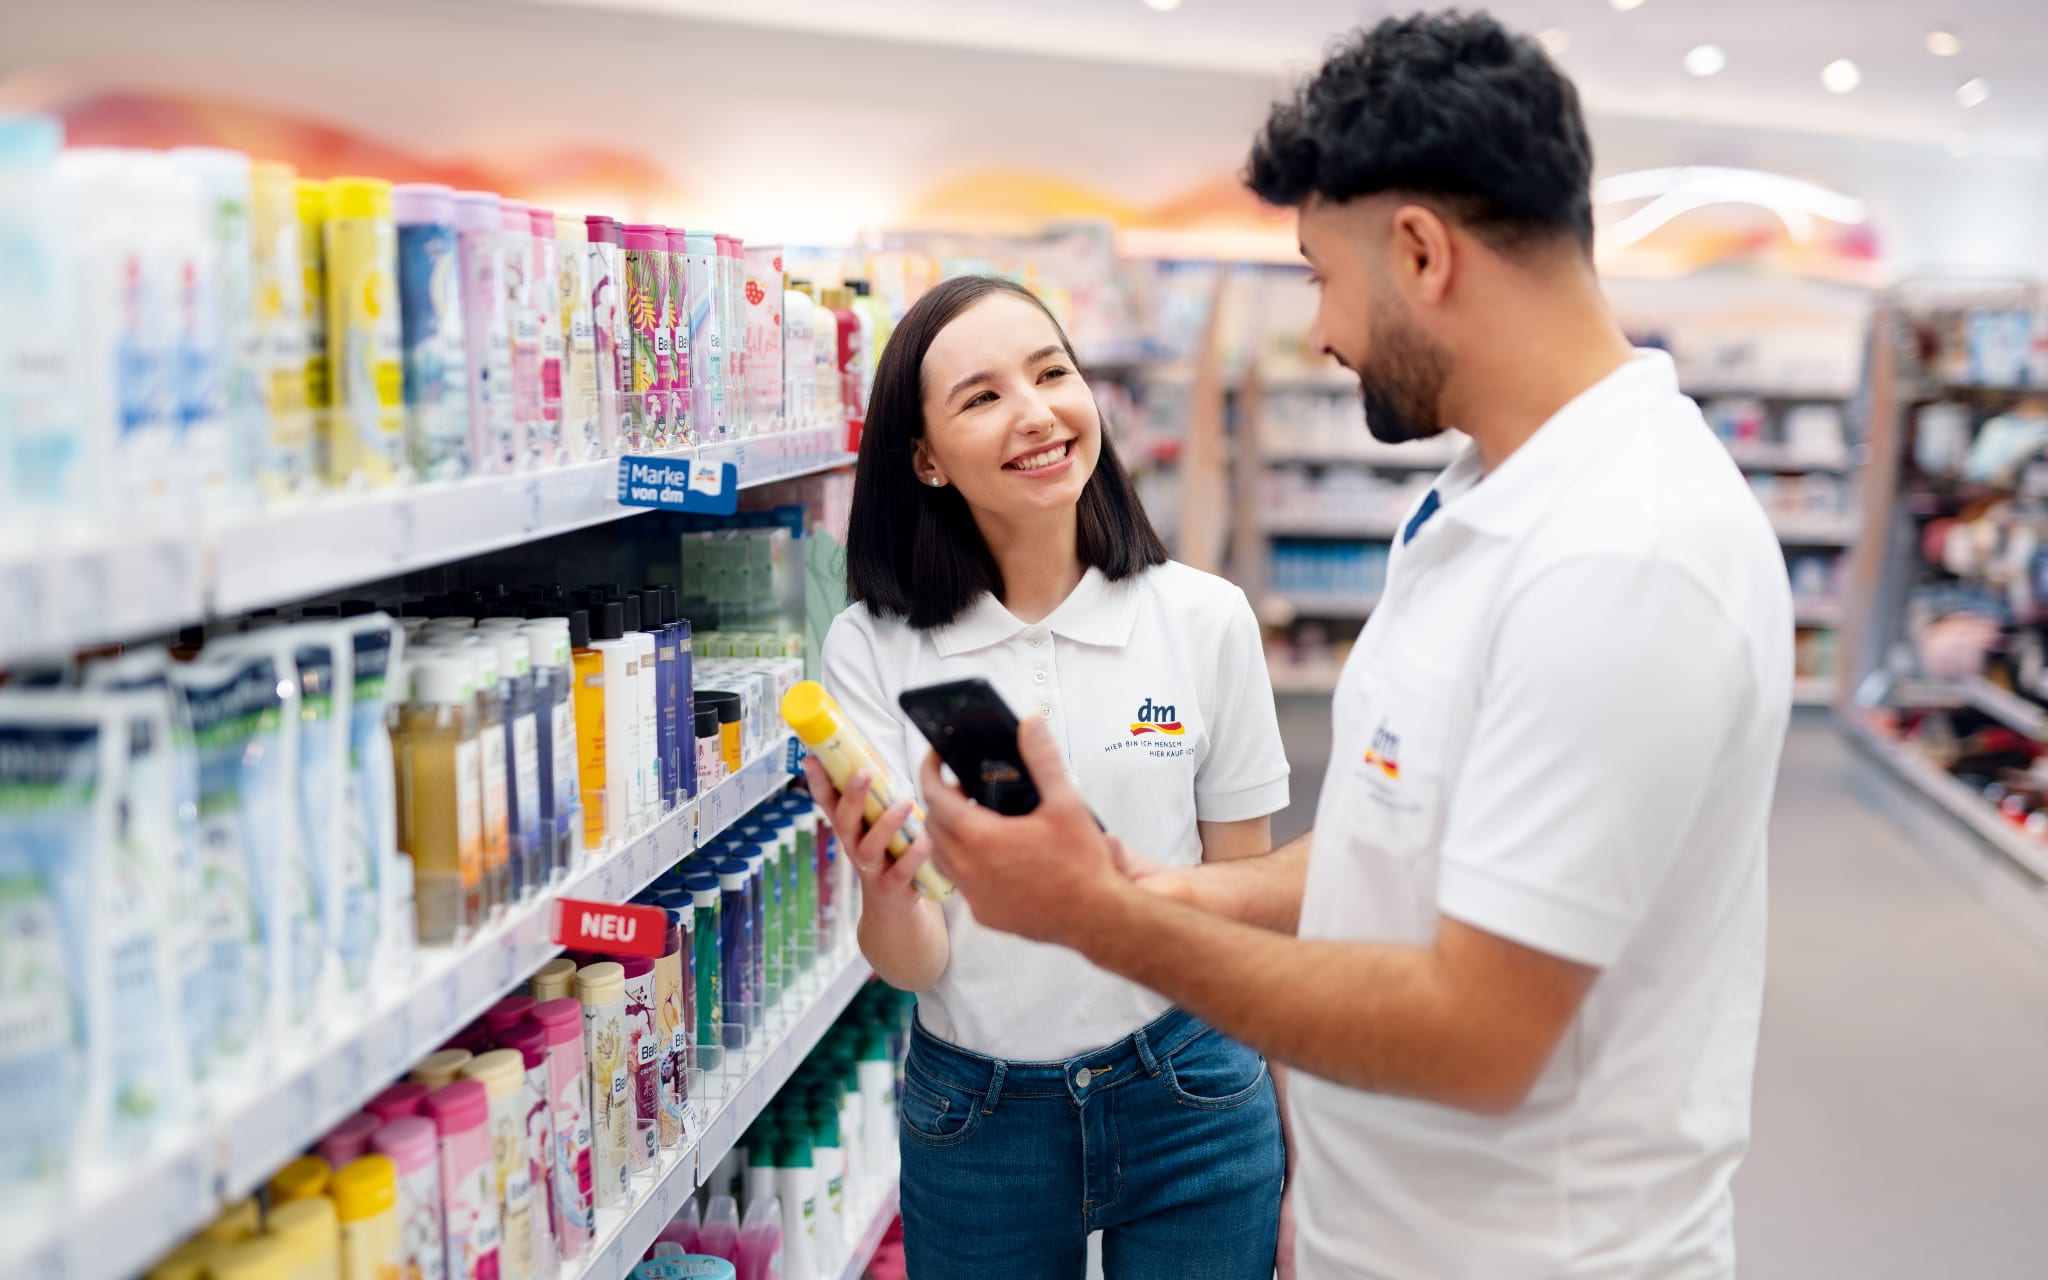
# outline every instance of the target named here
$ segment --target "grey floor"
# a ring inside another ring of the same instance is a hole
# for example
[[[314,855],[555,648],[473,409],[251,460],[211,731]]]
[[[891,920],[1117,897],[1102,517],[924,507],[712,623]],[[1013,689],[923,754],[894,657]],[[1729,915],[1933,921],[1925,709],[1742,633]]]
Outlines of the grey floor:
[[[1772,834],[1770,966],[1756,1084],[1753,1151],[1736,1184],[1743,1280],[2041,1280],[2048,1275],[2048,899],[2035,884],[1894,783],[1890,774],[1851,748],[1821,715],[1803,713],[1793,725],[1780,778]],[[1310,825],[1328,742],[1327,702],[1289,698],[1282,701],[1282,725],[1295,766],[1295,805],[1276,822],[1276,836],[1291,837]]]

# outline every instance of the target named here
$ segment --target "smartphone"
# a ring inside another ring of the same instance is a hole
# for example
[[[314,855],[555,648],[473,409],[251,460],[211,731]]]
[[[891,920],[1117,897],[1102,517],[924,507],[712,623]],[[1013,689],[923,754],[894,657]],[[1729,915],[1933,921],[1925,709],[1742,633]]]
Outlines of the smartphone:
[[[984,807],[1008,816],[1030,813],[1041,799],[1018,750],[1019,720],[990,683],[976,678],[903,690],[898,702],[960,781],[963,790]]]

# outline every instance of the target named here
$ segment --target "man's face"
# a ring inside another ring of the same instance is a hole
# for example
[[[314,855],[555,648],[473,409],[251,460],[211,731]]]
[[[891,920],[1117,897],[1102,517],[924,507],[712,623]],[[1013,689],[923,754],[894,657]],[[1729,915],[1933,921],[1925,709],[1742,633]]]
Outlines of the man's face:
[[[1358,377],[1369,431],[1381,442],[1398,443],[1434,437],[1444,429],[1439,417],[1441,394],[1450,372],[1450,354],[1419,327],[1397,282],[1395,259],[1385,210],[1370,207],[1383,201],[1355,201],[1341,206],[1313,199],[1297,215],[1301,248],[1319,292],[1317,315],[1309,337],[1311,346],[1330,355]]]

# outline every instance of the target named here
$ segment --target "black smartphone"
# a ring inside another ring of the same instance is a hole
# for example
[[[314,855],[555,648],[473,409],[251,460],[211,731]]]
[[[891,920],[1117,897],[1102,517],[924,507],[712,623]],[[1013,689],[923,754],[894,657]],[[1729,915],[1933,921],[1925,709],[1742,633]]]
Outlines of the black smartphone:
[[[1011,817],[1031,812],[1041,800],[1018,749],[1019,722],[998,692],[984,679],[975,678],[903,690],[898,701],[960,782],[964,791],[984,807]]]

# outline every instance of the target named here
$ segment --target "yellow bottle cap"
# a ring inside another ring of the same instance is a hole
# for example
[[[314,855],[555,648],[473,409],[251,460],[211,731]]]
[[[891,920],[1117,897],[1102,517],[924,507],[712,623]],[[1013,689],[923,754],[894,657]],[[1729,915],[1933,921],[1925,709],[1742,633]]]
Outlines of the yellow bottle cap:
[[[272,1207],[266,1232],[284,1246],[294,1268],[304,1268],[339,1252],[339,1219],[334,1203],[324,1195]]]
[[[349,1223],[371,1218],[394,1208],[397,1201],[398,1174],[396,1164],[387,1155],[371,1154],[362,1157],[336,1171],[331,1181],[329,1194],[340,1222]]]
[[[391,219],[390,182],[379,179],[362,177],[339,177],[328,181],[329,217],[344,219],[367,218]]]
[[[523,1055],[518,1050],[502,1049],[484,1053],[473,1058],[463,1069],[463,1076],[483,1084],[488,1095],[494,1102],[516,1097],[524,1087],[525,1067]]]
[[[809,746],[821,743],[838,731],[840,714],[837,703],[818,681],[799,681],[784,695],[781,705],[781,714],[786,724]]]
[[[207,1239],[203,1235],[187,1241],[146,1273],[146,1280],[203,1280],[209,1263],[225,1246]]]
[[[303,220],[313,222],[323,222],[328,216],[329,202],[326,184],[316,180],[298,179],[295,185],[298,215]]]
[[[432,1088],[439,1088],[454,1081],[473,1056],[467,1049],[445,1049],[430,1055],[419,1063],[410,1074],[412,1080]]]
[[[209,1280],[292,1280],[291,1255],[285,1246],[276,1239],[259,1237],[251,1239],[222,1252],[213,1259],[208,1270]]]
[[[273,1206],[322,1195],[326,1191],[332,1170],[327,1161],[317,1156],[307,1155],[293,1160],[274,1175],[269,1184],[270,1199]]]
[[[259,1211],[254,1198],[247,1198],[226,1208],[216,1220],[202,1231],[202,1237],[217,1245],[224,1246],[238,1244],[256,1235],[260,1225]]]
[[[582,967],[577,974],[576,984],[578,997],[585,1006],[602,1006],[624,1000],[624,967],[616,962],[598,962]]]
[[[577,966],[575,962],[565,957],[559,957],[545,964],[535,973],[530,985],[531,994],[538,1003],[568,997],[573,994]]]

